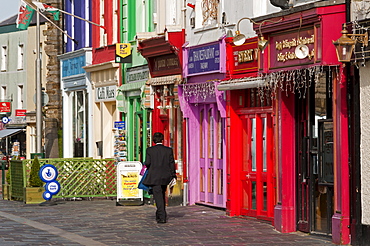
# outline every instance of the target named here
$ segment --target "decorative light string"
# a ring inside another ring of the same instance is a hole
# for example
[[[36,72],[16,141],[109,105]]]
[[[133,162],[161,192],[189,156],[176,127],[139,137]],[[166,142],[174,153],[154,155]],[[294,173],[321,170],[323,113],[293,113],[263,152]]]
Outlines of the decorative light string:
[[[211,81],[213,82],[198,83],[190,84],[184,84],[183,87],[183,93],[184,97],[188,102],[191,98],[195,98],[197,102],[203,101],[204,102],[207,98],[211,98],[215,96],[215,92],[216,88],[215,81]]]

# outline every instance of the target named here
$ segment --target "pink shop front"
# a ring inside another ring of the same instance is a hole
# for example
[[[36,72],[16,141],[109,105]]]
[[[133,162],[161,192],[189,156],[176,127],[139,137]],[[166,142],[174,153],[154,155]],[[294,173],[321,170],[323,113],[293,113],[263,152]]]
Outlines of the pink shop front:
[[[225,44],[225,39],[219,41],[190,47],[184,48],[184,67],[183,72],[186,83],[179,85],[179,96],[180,104],[186,124],[186,145],[188,160],[188,201],[190,205],[196,203],[225,208],[226,206],[226,176],[225,127],[226,108],[224,93],[217,90],[217,85],[219,81],[225,78],[225,61],[226,57]]]

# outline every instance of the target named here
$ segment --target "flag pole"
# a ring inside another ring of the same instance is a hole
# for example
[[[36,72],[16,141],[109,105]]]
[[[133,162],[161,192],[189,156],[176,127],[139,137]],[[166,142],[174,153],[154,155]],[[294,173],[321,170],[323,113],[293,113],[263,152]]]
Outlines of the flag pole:
[[[106,30],[107,29],[103,26],[88,20],[83,18],[67,12],[63,10],[59,9],[58,9],[60,12],[71,16],[84,21],[97,26],[104,29],[105,32]]]
[[[42,121],[43,123],[42,116],[42,88],[41,77],[41,73],[40,42],[40,17],[38,9],[36,6],[37,10],[37,15],[36,42],[37,49],[36,56],[37,56],[36,61],[36,153],[42,153]]]

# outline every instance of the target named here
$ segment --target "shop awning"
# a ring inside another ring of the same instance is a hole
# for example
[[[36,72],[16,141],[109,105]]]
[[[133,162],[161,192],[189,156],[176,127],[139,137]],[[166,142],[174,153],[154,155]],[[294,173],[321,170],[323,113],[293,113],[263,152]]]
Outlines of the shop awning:
[[[149,82],[150,85],[154,86],[161,85],[176,84],[176,85],[180,83],[182,79],[182,76],[180,75],[172,75],[170,76],[165,76],[153,78],[150,78],[148,82]]]
[[[17,134],[23,131],[25,129],[3,129],[5,130],[0,130],[0,139],[7,137],[9,137]]]
[[[264,79],[260,77],[247,77],[245,78],[235,79],[225,80],[220,83],[217,87],[218,90],[221,91],[232,90],[247,89],[252,88],[256,88],[263,85],[264,83]]]

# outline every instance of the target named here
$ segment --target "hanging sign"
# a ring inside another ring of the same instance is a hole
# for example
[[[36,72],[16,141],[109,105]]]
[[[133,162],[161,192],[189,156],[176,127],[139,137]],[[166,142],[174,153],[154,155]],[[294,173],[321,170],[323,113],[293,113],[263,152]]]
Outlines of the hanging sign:
[[[116,57],[115,62],[118,63],[132,63],[131,45],[130,43],[117,43],[116,46]]]

